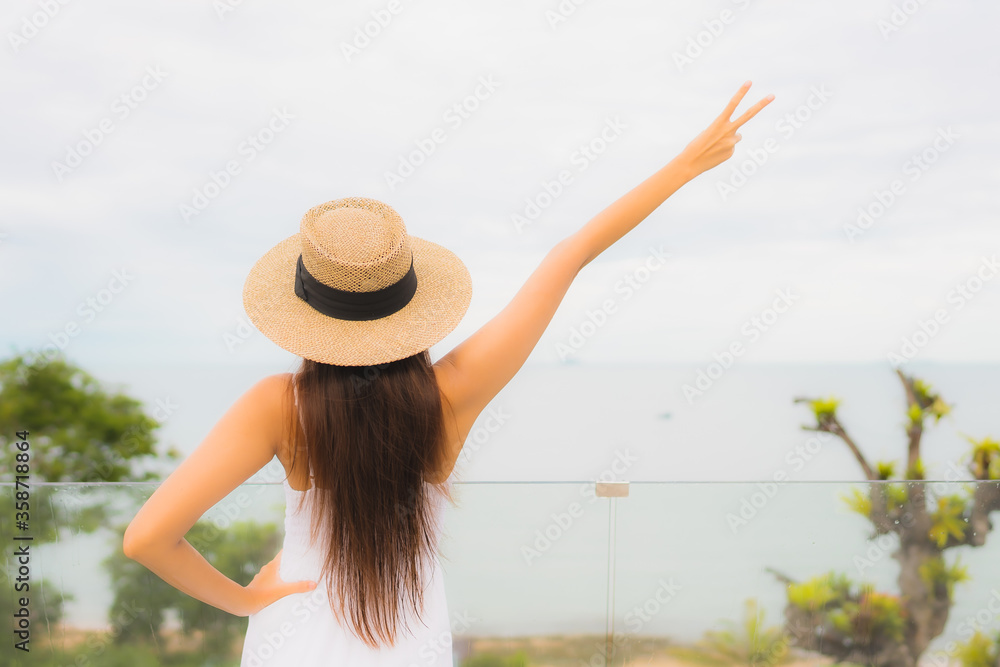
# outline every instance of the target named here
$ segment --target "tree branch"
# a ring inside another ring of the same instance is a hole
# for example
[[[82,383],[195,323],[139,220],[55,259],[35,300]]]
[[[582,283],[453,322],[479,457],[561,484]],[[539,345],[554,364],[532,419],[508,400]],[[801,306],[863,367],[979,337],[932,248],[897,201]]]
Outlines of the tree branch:
[[[821,419],[817,417],[817,427],[802,426],[803,430],[823,432],[828,432],[840,438],[849,448],[860,465],[867,479],[872,480],[878,480],[879,476],[866,459],[859,448],[841,424],[835,414],[826,414]],[[793,399],[793,403],[811,403],[812,399],[798,397]]]
[[[768,567],[764,570],[774,575],[778,580],[787,585],[797,583],[795,580],[771,567]]]
[[[909,427],[907,428],[908,446],[907,468],[905,472],[908,479],[917,469],[920,457],[920,447],[923,429],[922,421],[914,421],[911,418]],[[905,375],[898,367],[896,373],[903,385],[905,390],[908,408],[916,407],[921,410],[925,407],[919,401],[914,388],[912,378]]]
[[[989,517],[990,513],[994,511],[1000,511],[1000,482],[988,482],[980,481],[976,483],[976,488],[972,498],[972,508],[964,542],[971,546],[984,546],[987,535],[993,527]]]

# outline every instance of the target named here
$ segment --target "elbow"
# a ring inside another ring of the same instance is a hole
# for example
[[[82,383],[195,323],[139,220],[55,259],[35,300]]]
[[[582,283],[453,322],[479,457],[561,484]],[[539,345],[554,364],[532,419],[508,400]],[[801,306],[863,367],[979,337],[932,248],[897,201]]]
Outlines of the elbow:
[[[557,243],[550,251],[550,256],[557,257],[561,261],[568,263],[572,268],[574,278],[584,266],[586,266],[593,258],[593,254],[585,247],[585,243],[582,243],[578,235],[572,235]]]
[[[134,524],[130,524],[124,534],[122,544],[123,553],[129,559],[141,562],[143,555],[147,550],[146,548],[147,542],[137,528],[134,527]]]

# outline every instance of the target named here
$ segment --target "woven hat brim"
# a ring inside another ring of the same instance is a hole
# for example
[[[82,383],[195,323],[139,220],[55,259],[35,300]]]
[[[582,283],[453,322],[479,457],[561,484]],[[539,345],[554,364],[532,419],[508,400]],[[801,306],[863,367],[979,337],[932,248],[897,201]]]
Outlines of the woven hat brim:
[[[295,266],[302,248],[301,234],[297,233],[276,245],[256,262],[246,279],[243,292],[243,304],[249,318],[261,333],[285,350],[314,361],[341,366],[364,366],[390,362],[411,356],[429,348],[453,331],[467,311],[471,298],[471,278],[466,267],[456,255],[442,246],[411,235],[409,239],[418,286],[412,300],[399,311],[383,318],[365,321],[349,321],[332,318],[315,310],[294,294]]]

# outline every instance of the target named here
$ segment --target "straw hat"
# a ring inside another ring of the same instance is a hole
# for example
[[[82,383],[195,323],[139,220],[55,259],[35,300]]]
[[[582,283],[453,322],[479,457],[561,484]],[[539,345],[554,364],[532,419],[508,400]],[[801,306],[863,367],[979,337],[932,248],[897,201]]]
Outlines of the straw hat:
[[[255,263],[244,284],[243,304],[252,323],[277,345],[299,356],[319,362],[344,366],[373,365],[406,358],[429,348],[453,330],[465,314],[471,298],[471,278],[465,266],[452,252],[434,243],[409,235],[399,214],[387,204],[368,198],[343,198],[313,207],[302,217],[300,232],[277,244]]]

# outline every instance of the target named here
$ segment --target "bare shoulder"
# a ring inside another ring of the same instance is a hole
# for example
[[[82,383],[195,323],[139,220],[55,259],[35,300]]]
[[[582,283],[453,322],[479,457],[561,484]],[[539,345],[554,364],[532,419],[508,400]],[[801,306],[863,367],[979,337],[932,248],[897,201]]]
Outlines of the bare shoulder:
[[[273,408],[284,408],[292,393],[292,382],[294,375],[290,372],[267,375],[258,381],[250,391],[263,403],[267,403]]]
[[[293,374],[289,372],[267,375],[258,381],[247,391],[247,397],[251,402],[251,408],[261,416],[261,423],[269,424],[271,430],[271,436],[280,452],[287,446],[288,432],[287,425],[294,412],[293,394],[292,384]],[[278,453],[280,459],[282,453]]]

